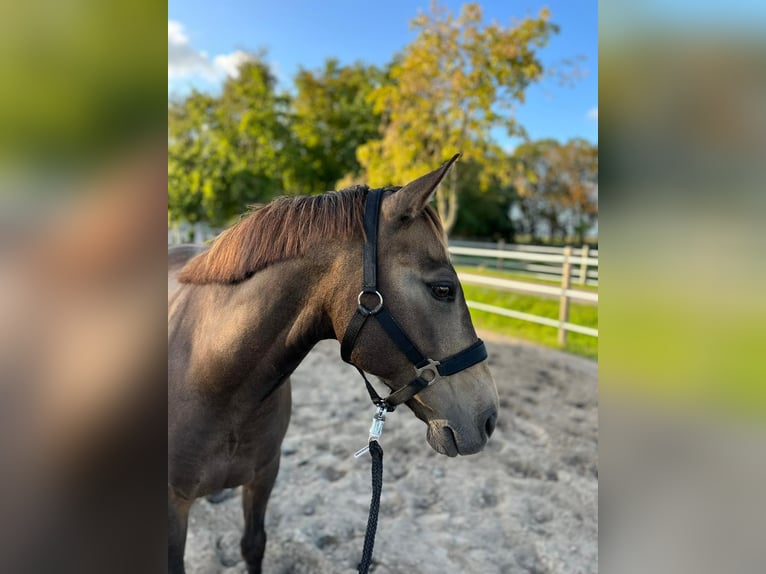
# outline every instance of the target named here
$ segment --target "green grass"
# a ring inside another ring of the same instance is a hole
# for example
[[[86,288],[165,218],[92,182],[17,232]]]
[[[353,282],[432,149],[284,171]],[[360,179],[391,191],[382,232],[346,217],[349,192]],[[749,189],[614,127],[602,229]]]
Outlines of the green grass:
[[[548,299],[530,295],[498,290],[486,287],[462,284],[466,299],[549,318],[558,319],[559,307],[559,299]],[[482,311],[471,309],[471,313],[475,327],[549,346],[558,349],[556,328],[525,321],[518,320]],[[568,332],[566,345],[563,350],[575,354],[596,360],[598,352],[598,339],[590,336]],[[570,307],[569,322],[579,325],[598,328],[598,307],[571,302]]]

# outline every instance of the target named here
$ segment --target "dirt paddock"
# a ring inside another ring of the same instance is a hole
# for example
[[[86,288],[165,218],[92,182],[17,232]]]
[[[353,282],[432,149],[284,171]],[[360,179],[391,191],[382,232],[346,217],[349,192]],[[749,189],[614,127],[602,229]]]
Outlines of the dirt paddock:
[[[597,363],[545,348],[480,333],[487,342],[491,368],[498,387],[501,408],[497,428],[486,449],[478,455],[450,459],[434,452],[425,441],[425,426],[405,406],[390,415],[381,441],[385,452],[382,502],[372,571],[379,574],[522,573],[597,573],[598,460]],[[337,342],[327,341],[317,345],[293,376],[293,410],[291,426],[283,446],[281,470],[269,504],[266,522],[268,541],[263,571],[272,574],[354,574],[361,552],[371,492],[369,458],[353,459],[353,453],[365,443],[373,409],[358,373],[340,360]],[[186,557],[188,574],[246,573],[238,548],[243,525],[239,491],[217,504],[199,499],[191,512]]]

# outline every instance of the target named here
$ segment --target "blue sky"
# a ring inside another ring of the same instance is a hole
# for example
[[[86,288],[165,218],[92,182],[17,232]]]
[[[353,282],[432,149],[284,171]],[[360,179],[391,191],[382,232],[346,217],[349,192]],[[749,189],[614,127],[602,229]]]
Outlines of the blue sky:
[[[319,68],[327,57],[337,57],[343,64],[359,60],[381,66],[415,37],[408,24],[419,8],[427,11],[430,0],[390,0],[384,3],[358,0],[219,0],[213,3],[194,0],[168,0],[169,37],[169,96],[184,95],[192,86],[214,92],[245,52],[268,49],[268,58],[285,89],[290,87],[290,79],[299,67]],[[534,140],[549,137],[564,140],[579,136],[597,144],[598,70],[598,6],[595,0],[559,0],[547,2],[520,0],[480,1],[486,21],[494,19],[505,25],[512,19],[536,14],[543,5],[550,8],[553,21],[562,29],[540,53],[543,64],[549,67],[575,60],[581,73],[573,85],[563,85],[553,76],[528,90],[526,103],[517,108],[517,118]],[[456,14],[463,2],[451,0],[440,1]]]

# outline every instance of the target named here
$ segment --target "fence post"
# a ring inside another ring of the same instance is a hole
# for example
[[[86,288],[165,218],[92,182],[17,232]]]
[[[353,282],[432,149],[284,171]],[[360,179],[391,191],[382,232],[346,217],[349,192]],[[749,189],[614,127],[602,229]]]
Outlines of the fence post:
[[[571,246],[566,246],[563,253],[564,259],[562,270],[562,281],[561,285],[562,289],[560,300],[559,319],[558,344],[562,347],[566,345],[567,331],[562,323],[568,322],[569,314],[569,299],[566,292],[570,287],[571,283],[571,258],[572,250]]]
[[[504,250],[505,242],[503,238],[502,238],[498,240],[497,245],[497,250],[500,251]],[[497,259],[496,266],[498,270],[502,270],[503,268],[503,261],[502,257],[498,257]]]
[[[587,261],[589,254],[589,247],[587,243],[583,245],[581,250],[582,260],[580,271],[580,284],[584,285],[586,284],[588,268]]]

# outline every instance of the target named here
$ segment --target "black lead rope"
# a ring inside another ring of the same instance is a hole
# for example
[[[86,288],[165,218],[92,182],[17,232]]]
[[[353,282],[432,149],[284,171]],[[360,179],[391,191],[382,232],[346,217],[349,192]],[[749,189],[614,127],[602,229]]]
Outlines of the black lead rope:
[[[383,452],[382,448],[376,439],[369,442],[369,450],[372,460],[372,495],[363,549],[363,555],[358,567],[359,574],[367,574],[372,558],[377,526],[381,493],[382,492]]]

